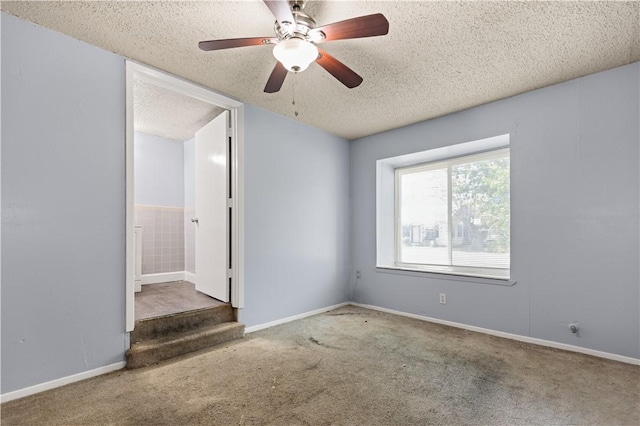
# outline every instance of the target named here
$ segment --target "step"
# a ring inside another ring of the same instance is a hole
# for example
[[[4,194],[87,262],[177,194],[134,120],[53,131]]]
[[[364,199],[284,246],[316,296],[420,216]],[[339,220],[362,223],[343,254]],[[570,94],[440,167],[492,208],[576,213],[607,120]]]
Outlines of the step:
[[[127,359],[126,368],[131,369],[152,365],[164,360],[224,343],[244,337],[244,325],[237,322],[227,322],[221,324],[202,326],[196,329],[179,333],[172,333],[166,336],[137,343],[132,344],[126,355]]]
[[[136,321],[134,330],[130,333],[130,340],[132,344],[148,340],[155,339],[175,333],[193,330],[199,327],[206,326],[235,321],[235,317],[233,309],[230,305],[223,305],[214,307],[173,314],[160,317],[144,319]]]

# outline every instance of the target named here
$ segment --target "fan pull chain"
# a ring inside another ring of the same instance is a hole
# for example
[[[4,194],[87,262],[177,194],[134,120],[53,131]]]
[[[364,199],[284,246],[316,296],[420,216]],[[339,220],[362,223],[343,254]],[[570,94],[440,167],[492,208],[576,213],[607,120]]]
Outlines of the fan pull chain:
[[[299,115],[297,109],[296,110],[295,95],[295,87],[296,77],[298,73],[294,73],[292,85],[292,104],[294,108],[294,115],[297,117]]]

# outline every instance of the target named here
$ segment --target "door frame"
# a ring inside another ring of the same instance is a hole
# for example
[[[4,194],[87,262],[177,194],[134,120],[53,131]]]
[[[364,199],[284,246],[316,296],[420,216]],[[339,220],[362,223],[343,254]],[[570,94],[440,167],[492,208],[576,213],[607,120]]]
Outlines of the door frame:
[[[201,101],[229,110],[230,114],[231,158],[231,174],[232,196],[230,204],[232,209],[232,222],[230,231],[231,241],[231,306],[239,309],[244,307],[244,217],[244,184],[243,180],[244,156],[244,104],[238,101],[191,82],[130,60],[126,60],[126,117],[125,154],[126,202],[125,231],[126,235],[125,260],[125,313],[126,333],[134,330],[134,280],[135,276],[134,263],[135,256],[134,249],[134,119],[133,87],[135,78]]]

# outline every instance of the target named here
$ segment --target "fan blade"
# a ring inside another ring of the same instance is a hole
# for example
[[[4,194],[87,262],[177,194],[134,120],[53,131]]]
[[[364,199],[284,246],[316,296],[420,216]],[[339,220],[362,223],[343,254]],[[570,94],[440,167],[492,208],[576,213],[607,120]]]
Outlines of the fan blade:
[[[283,84],[288,72],[286,68],[279,62],[277,62],[269,78],[265,87],[264,92],[269,93],[274,93],[279,91]]]
[[[277,21],[281,24],[286,22],[290,24],[295,24],[295,19],[291,11],[288,0],[264,0],[264,2],[276,18]]]
[[[389,23],[382,13],[374,14],[350,19],[319,27],[309,31],[311,37],[321,31],[324,35],[324,39],[318,42],[346,39],[360,38],[384,35],[388,34],[389,28]]]
[[[240,47],[261,45],[268,44],[276,44],[277,39],[269,37],[254,37],[252,38],[221,39],[219,40],[202,41],[198,43],[199,48],[205,51],[210,51],[217,50]]]
[[[321,66],[343,84],[349,88],[353,88],[359,86],[364,79],[341,62],[336,59],[319,48],[320,57],[315,61]]]

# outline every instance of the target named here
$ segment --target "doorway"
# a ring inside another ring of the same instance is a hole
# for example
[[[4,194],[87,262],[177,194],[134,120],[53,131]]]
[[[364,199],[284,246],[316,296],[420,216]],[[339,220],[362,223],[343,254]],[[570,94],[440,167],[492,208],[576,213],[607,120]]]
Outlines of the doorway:
[[[242,191],[242,134],[243,104],[196,85],[150,68],[127,61],[127,110],[126,141],[127,208],[126,217],[126,331],[133,331],[136,319],[211,306],[221,302],[230,302],[233,308],[243,308]],[[151,103],[164,101],[171,104],[154,108]]]

